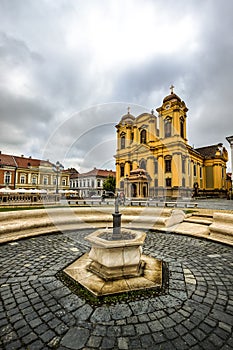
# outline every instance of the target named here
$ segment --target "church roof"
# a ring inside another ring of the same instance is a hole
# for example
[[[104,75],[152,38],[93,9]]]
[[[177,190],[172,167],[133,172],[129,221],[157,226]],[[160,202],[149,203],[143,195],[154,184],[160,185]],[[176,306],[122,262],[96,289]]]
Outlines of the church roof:
[[[206,158],[214,158],[216,156],[216,152],[220,150],[222,148],[222,144],[220,143],[218,144],[212,145],[199,148],[196,148],[195,151],[196,151]]]

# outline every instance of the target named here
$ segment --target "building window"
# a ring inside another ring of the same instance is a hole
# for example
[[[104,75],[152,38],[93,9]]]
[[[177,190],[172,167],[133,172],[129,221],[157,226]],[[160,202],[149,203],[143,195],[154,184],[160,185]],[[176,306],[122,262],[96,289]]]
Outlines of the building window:
[[[143,158],[140,162],[140,168],[146,170],[146,162]]]
[[[142,130],[140,136],[140,143],[145,144],[146,144],[146,130]]]
[[[101,187],[100,180],[97,180],[97,187]]]
[[[222,169],[222,178],[224,178],[224,172],[225,174],[224,168],[223,166]]]
[[[125,171],[124,167],[125,168],[123,163],[122,165],[121,163],[120,168],[120,177],[124,177],[124,169]]]
[[[182,187],[185,187],[185,178],[182,178]]]
[[[62,186],[66,186],[66,179],[62,179]]]
[[[132,131],[131,136],[131,144],[133,142],[134,138],[134,133]]]
[[[11,182],[11,174],[8,170],[6,173],[5,171],[4,177],[4,181],[6,185],[9,185]]]
[[[157,174],[158,172],[158,161],[155,157],[154,162],[154,173]]]
[[[169,117],[167,117],[164,122],[164,129],[165,137],[171,137],[171,127],[172,123],[171,125],[172,119]]]
[[[122,135],[121,138],[121,149],[124,149],[125,147],[125,135]]]
[[[200,165],[200,179],[202,179],[202,167]]]
[[[34,176],[32,178],[32,185],[36,185],[37,183],[37,178],[38,177]]]
[[[180,135],[183,139],[184,137],[184,119],[182,116],[180,119]]]
[[[193,170],[193,174],[195,178],[197,175],[196,163],[195,165],[194,163]]]
[[[26,176],[25,175],[21,175],[20,178],[20,184],[26,184]]]
[[[43,183],[44,185],[48,185],[48,178],[49,177],[45,176],[43,178]]]
[[[182,158],[182,173],[185,173],[185,158]]]
[[[91,181],[92,185],[92,188],[94,188],[94,180]]]
[[[166,187],[171,187],[171,178],[166,178]]]
[[[166,174],[167,172],[171,172],[171,159],[165,159],[165,170]]]

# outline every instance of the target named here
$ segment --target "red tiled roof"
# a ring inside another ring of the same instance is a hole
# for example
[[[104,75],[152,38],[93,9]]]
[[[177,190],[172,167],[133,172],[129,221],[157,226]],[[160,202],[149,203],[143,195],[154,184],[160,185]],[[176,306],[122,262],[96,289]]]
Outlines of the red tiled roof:
[[[37,167],[41,165],[45,165],[52,166],[52,164],[51,162],[38,159],[36,159],[29,157],[23,157],[10,155],[2,154],[1,152],[0,157],[0,164],[5,165],[23,168],[27,168],[32,166]]]
[[[104,169],[106,170],[100,169],[95,168],[90,171],[85,173],[71,175],[71,178],[86,177],[94,176],[105,177],[111,176],[115,177],[116,176],[116,172],[115,171]]]
[[[13,156],[4,154],[1,153],[0,156],[0,165],[11,166],[16,167],[17,165]]]

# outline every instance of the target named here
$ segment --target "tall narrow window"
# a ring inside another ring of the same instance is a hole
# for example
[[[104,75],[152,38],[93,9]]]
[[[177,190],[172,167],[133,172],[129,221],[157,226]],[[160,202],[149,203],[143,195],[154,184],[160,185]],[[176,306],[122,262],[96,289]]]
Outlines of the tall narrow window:
[[[200,179],[202,179],[202,166],[200,166]]]
[[[5,178],[4,179],[5,185],[9,185],[11,181],[11,174],[8,170],[6,173],[5,171],[5,177],[4,175]]]
[[[143,129],[141,132],[140,137],[140,141],[141,143],[146,144],[146,130]]]
[[[131,144],[133,142],[134,138],[134,133],[132,131],[131,136]]]
[[[171,159],[165,159],[165,170],[166,174],[167,172],[171,172]]]
[[[172,123],[171,125],[172,119],[169,117],[167,117],[164,122],[164,129],[165,137],[171,137],[171,127]]]
[[[125,135],[122,135],[121,138],[121,149],[124,149],[125,147]]]
[[[184,137],[184,119],[182,116],[180,119],[180,135],[183,139]]]
[[[124,177],[124,171],[125,169],[124,164],[121,164],[120,167],[120,176],[123,177]]]
[[[45,176],[43,178],[43,183],[44,185],[48,185],[48,178],[49,177]],[[21,183],[22,183],[22,182],[21,181]]]
[[[197,176],[196,165],[197,164],[194,164],[193,169],[193,176],[196,177]]]
[[[182,158],[182,173],[185,173],[185,158]]]
[[[154,173],[157,174],[158,172],[158,161],[155,157],[154,162]]]
[[[140,162],[140,168],[146,170],[146,162],[143,158]]]

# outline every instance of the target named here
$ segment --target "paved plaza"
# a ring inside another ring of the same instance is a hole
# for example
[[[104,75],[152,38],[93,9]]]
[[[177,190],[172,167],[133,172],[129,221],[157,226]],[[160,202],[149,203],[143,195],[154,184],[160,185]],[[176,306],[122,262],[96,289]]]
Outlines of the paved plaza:
[[[169,288],[164,295],[137,300],[106,305],[95,306],[74,294],[56,278],[55,274],[90,249],[88,242],[83,239],[90,231],[75,231],[67,233],[45,235],[0,245],[1,266],[0,287],[1,296],[0,325],[0,349],[60,349],[156,349],[161,350],[172,349],[224,349],[233,349],[233,334],[232,330],[233,320],[233,281],[232,272],[233,262],[232,247],[194,238],[165,233],[148,233],[143,249],[143,253],[166,261],[169,267]]]

